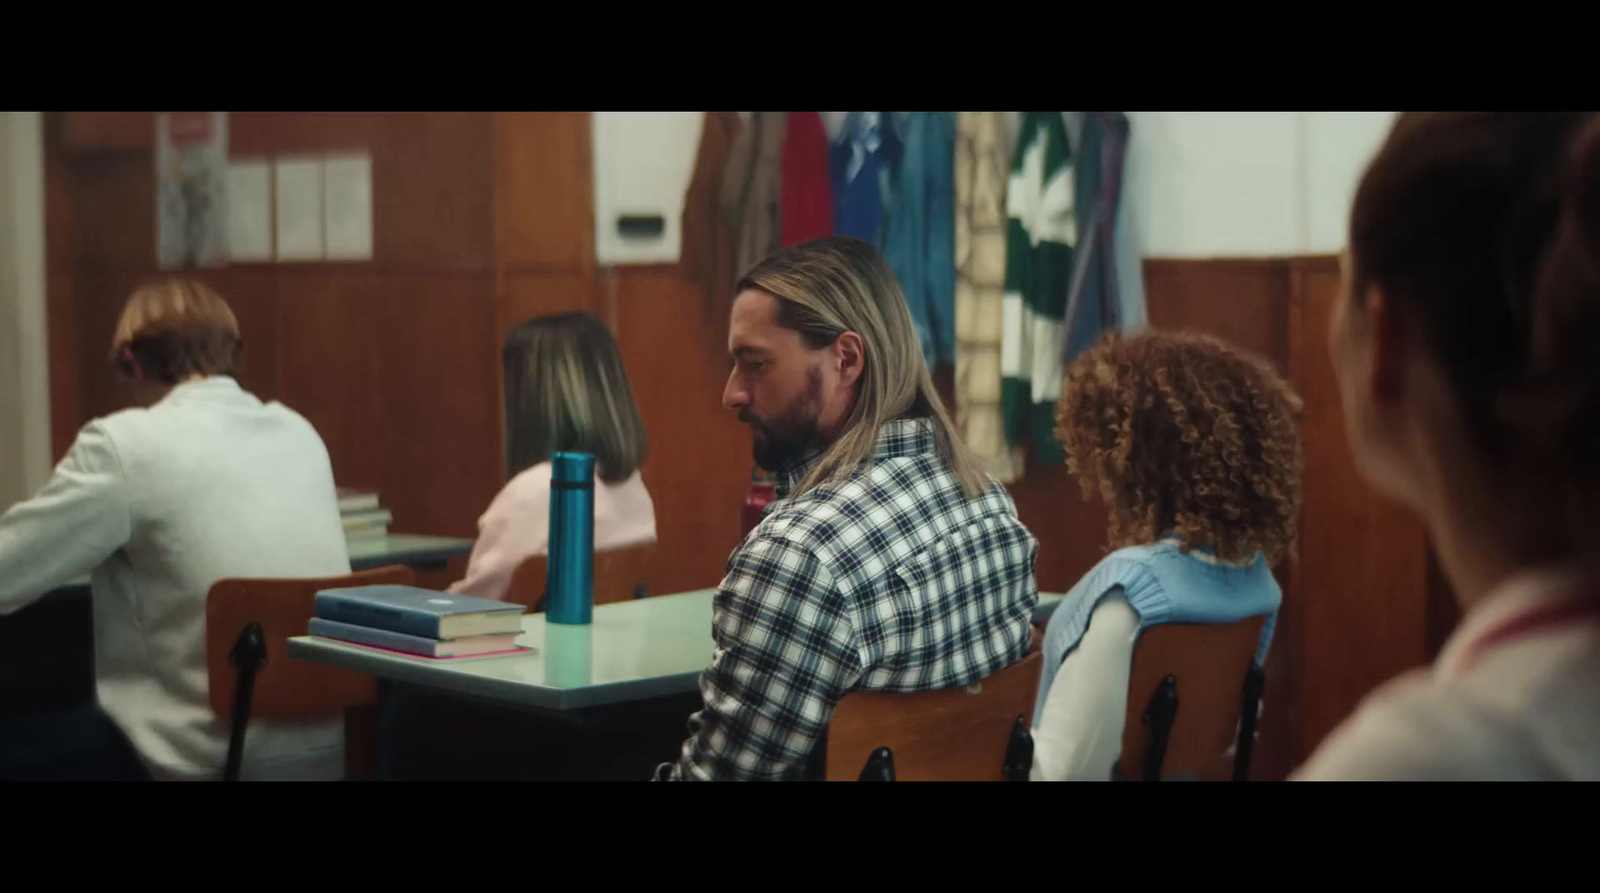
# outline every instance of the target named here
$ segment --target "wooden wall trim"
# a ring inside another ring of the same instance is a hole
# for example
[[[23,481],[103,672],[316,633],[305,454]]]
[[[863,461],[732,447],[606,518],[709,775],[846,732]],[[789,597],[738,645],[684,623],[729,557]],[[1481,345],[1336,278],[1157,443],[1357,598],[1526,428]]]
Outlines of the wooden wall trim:
[[[70,155],[87,155],[107,153],[132,153],[153,151],[156,112],[113,111],[109,112],[62,112],[54,114],[61,150]]]

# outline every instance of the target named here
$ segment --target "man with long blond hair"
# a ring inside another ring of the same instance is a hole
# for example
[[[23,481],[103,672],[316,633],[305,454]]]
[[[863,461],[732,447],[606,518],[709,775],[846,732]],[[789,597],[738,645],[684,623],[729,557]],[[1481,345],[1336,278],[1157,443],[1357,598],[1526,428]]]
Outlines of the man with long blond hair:
[[[279,403],[263,403],[236,382],[243,346],[235,317],[221,296],[197,281],[170,280],[140,288],[129,298],[113,337],[112,361],[133,383],[143,406],[88,422],[41,492],[0,515],[0,614],[10,613],[76,576],[92,572],[97,707],[32,718],[0,727],[0,779],[203,779],[219,777],[228,741],[228,726],[210,712],[205,654],[205,603],[211,584],[224,577],[313,577],[345,575],[350,570],[327,449],[308,421]],[[336,779],[343,774],[343,720],[333,717],[303,724],[251,724],[241,773],[245,779]]]
[[[1020,523],[1007,491],[983,471],[956,434],[931,382],[901,289],[879,251],[860,239],[834,236],[797,245],[756,265],[737,283],[728,343],[734,365],[722,399],[753,431],[755,460],[778,475],[778,499],[731,557],[714,601],[714,657],[700,684],[705,707],[690,719],[691,735],[677,761],[658,769],[658,779],[792,779],[805,777],[837,701],[850,691],[917,692],[970,684],[1022,658],[1029,647],[1037,542]]]

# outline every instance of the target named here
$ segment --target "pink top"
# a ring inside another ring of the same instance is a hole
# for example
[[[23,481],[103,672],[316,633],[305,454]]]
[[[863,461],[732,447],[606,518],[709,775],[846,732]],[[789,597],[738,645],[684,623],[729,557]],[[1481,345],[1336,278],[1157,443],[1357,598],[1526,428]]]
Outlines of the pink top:
[[[498,600],[505,598],[516,569],[528,559],[548,553],[551,463],[536,464],[519,474],[501,490],[479,521],[479,534],[464,578],[448,588],[448,592]],[[656,542],[656,531],[653,503],[638,471],[624,482],[613,484],[596,478],[594,493],[594,546],[596,553]]]

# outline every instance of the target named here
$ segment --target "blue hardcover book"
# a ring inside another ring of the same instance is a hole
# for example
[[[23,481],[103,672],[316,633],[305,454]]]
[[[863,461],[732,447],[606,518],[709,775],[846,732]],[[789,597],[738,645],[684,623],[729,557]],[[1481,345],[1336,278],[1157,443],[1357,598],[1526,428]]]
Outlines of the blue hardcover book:
[[[520,632],[524,606],[406,586],[381,585],[319,591],[314,602],[317,618],[434,639],[444,639]]]
[[[440,640],[317,618],[313,618],[308,625],[310,635],[343,641],[432,658],[464,657],[509,652],[519,650],[515,642],[518,634],[510,633],[495,635],[471,636],[448,640]]]

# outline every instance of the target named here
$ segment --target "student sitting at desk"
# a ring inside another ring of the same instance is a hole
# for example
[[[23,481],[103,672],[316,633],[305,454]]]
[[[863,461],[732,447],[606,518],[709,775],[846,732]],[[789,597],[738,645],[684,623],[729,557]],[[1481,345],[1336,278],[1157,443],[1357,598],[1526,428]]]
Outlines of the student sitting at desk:
[[[448,588],[450,592],[498,600],[505,599],[516,569],[527,559],[546,554],[549,538],[551,458],[555,452],[584,452],[596,456],[594,499],[594,550],[607,551],[656,542],[654,507],[639,471],[646,453],[646,434],[616,343],[603,323],[584,312],[530,319],[511,332],[503,349],[508,481],[479,521],[479,534],[464,578]]]
[[[1037,542],[1019,520],[1007,490],[983,470],[961,441],[934,388],[902,290],[884,258],[870,243],[845,236],[803,242],[752,267],[736,286],[728,344],[734,363],[722,401],[752,428],[757,463],[778,473],[778,498],[731,557],[713,605],[713,658],[700,683],[704,707],[690,719],[690,735],[675,762],[657,768],[660,780],[798,779],[805,776],[839,698],[852,691],[918,692],[971,684],[1025,657],[1037,594],[1034,572]]]
[[[111,347],[116,366],[133,381],[144,408],[127,409],[87,423],[43,490],[0,516],[0,615],[16,610],[60,584],[92,570],[97,701],[114,726],[99,712],[31,720],[25,730],[0,728],[0,776],[25,778],[86,777],[49,756],[74,742],[51,739],[90,731],[101,740],[101,778],[108,764],[118,764],[124,778],[143,774],[125,752],[130,741],[145,771],[159,780],[219,778],[230,728],[209,709],[205,646],[205,606],[211,584],[228,577],[321,577],[350,573],[328,452],[307,420],[277,402],[263,403],[236,383],[243,347],[234,315],[220,296],[198,281],[171,280],[137,289],[122,312]],[[241,772],[246,779],[338,779],[343,773],[343,719],[308,723],[252,723]]]
[[[1121,750],[1134,645],[1142,629],[1161,623],[1229,623],[1268,614],[1255,660],[1265,659],[1282,593],[1269,568],[1289,553],[1298,517],[1302,455],[1296,424],[1301,402],[1269,364],[1209,336],[1149,331],[1123,339],[1113,335],[1076,359],[1067,371],[1058,405],[1056,434],[1087,498],[1098,494],[1110,507],[1110,553],[1080,580],[1055,611],[1047,627],[1035,719],[1033,780],[1110,780]]]

